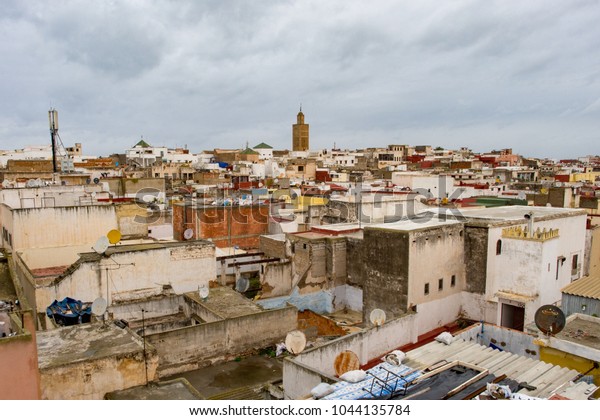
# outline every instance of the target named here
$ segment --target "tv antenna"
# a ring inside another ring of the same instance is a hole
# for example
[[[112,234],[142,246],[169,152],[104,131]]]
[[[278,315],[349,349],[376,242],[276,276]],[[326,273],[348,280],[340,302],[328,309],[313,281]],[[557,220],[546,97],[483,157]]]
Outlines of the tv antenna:
[[[102,236],[97,240],[95,244],[92,248],[95,252],[101,255],[105,253],[108,248],[110,244],[108,237],[104,236]]]
[[[107,234],[107,238],[108,238],[110,244],[114,245],[120,242],[122,235],[120,231],[116,229],[112,229],[114,230],[110,230]]]
[[[206,301],[209,295],[209,288],[206,286],[204,285],[199,287],[198,291],[200,298],[204,301]]]
[[[337,355],[334,361],[334,369],[338,377],[349,371],[356,370],[360,369],[360,364],[358,356],[352,351],[347,350],[342,352]]]
[[[285,343],[287,350],[291,353],[295,355],[299,354],[305,349],[307,341],[304,333],[298,330],[290,331],[286,336]]]
[[[554,336],[563,330],[566,324],[566,319],[564,314],[561,309],[553,305],[542,305],[536,312],[534,316],[535,323],[539,330],[545,334]]]
[[[371,311],[369,319],[374,326],[379,327],[383,325],[385,323],[386,319],[386,315],[384,311],[382,309],[376,308]]]
[[[247,291],[249,287],[249,282],[248,278],[245,277],[241,277],[237,279],[235,288],[239,293],[243,293]]]
[[[102,318],[104,324],[105,320],[104,316],[106,312],[107,308],[107,300],[101,297],[97,297],[92,304],[92,308],[91,309],[93,314],[98,318]]]

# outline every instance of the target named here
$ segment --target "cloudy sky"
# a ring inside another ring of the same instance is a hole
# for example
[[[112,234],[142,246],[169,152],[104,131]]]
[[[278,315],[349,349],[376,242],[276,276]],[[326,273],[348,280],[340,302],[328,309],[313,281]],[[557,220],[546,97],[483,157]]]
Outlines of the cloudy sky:
[[[279,149],[291,148],[291,129],[301,102],[310,128],[311,148],[338,147],[356,148],[399,144],[428,144],[452,148],[467,146],[479,152],[507,146],[524,155],[556,158],[600,154],[600,2],[596,1],[560,0],[444,1],[222,1],[3,1],[0,10],[0,150],[49,143],[47,112],[51,106],[59,110],[60,134],[65,146],[82,141],[85,153],[104,154],[122,152],[143,137],[152,145],[174,147],[187,145],[193,153],[218,147],[239,147],[264,141]]]

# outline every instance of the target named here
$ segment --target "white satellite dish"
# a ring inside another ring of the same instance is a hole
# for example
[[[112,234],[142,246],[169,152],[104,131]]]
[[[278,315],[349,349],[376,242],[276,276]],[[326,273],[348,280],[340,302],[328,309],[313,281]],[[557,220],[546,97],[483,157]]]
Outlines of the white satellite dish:
[[[110,244],[109,240],[106,236],[102,236],[97,240],[95,244],[92,248],[95,252],[99,254],[103,254],[108,248]]]
[[[184,231],[183,236],[185,240],[190,240],[193,236],[194,234],[193,229],[189,228]]]
[[[235,288],[239,293],[243,293],[247,291],[249,287],[249,282],[248,278],[245,277],[241,277],[237,279]]]
[[[198,292],[200,297],[205,300],[209,295],[209,288],[206,286],[200,286]]]
[[[104,298],[100,297],[97,297],[92,304],[92,309],[91,309],[93,314],[98,317],[102,317],[105,313],[107,309],[107,302]]]
[[[383,325],[385,323],[386,319],[386,315],[384,311],[378,308],[371,310],[370,316],[369,318],[372,324],[378,327]]]
[[[293,354],[296,355],[302,352],[306,346],[306,337],[304,333],[300,331],[296,330],[288,333],[285,340],[285,344],[288,351]]]

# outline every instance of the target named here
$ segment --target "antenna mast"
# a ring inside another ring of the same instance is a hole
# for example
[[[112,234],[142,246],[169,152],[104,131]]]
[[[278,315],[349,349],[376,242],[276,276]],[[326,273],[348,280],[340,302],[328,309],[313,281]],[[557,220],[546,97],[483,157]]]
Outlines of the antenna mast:
[[[49,120],[49,126],[51,137],[52,154],[53,168],[53,174],[58,172],[57,168],[56,151],[56,138],[58,131],[58,112],[54,108],[50,108],[48,112]]]

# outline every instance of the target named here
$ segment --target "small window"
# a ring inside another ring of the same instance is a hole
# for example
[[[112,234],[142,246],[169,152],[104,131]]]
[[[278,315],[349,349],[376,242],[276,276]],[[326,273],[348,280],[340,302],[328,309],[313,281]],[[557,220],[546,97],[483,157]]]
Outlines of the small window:
[[[427,295],[429,294],[429,283],[426,283],[424,286],[424,294]]]
[[[498,240],[496,244],[496,255],[501,255],[502,251],[502,241],[500,240]]]
[[[577,270],[578,260],[578,256],[576,253],[572,258],[572,270]]]
[[[440,278],[438,281],[438,291],[442,291],[443,289],[443,278]]]
[[[305,242],[303,245],[303,249],[307,249],[307,245]]]
[[[456,285],[456,275],[452,275],[451,278],[451,287],[455,287]]]

